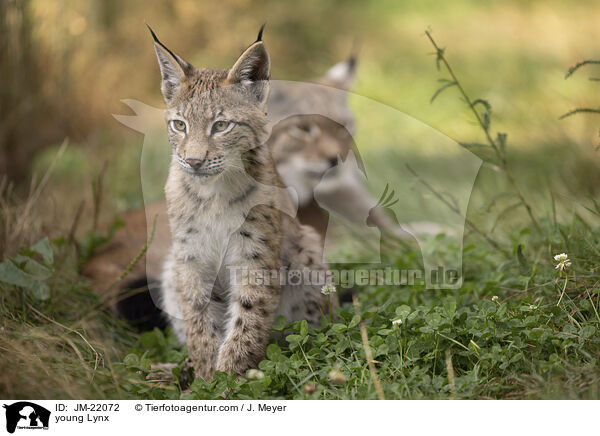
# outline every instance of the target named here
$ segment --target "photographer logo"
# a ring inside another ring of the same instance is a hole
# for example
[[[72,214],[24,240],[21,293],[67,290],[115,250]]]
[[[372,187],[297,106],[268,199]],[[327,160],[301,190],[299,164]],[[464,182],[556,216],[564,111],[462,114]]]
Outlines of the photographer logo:
[[[25,429],[29,430],[42,429],[47,430],[49,425],[50,416],[51,412],[43,407],[31,402],[22,401],[8,405],[4,404],[6,419],[6,429],[10,434],[14,433],[16,429],[20,430]]]

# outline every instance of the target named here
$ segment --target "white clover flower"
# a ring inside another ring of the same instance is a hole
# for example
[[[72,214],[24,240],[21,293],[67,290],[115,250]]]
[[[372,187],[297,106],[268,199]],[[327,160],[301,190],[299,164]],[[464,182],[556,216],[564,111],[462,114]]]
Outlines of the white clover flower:
[[[498,296],[494,295],[491,299],[492,302],[498,302],[499,298]]]
[[[402,320],[400,319],[395,319],[397,320],[393,320],[392,323],[394,325],[400,325],[402,324]]]
[[[321,293],[325,294],[323,295],[328,295],[337,291],[335,285],[329,284],[325,285],[321,288]]]
[[[342,371],[338,368],[335,368],[330,371],[328,375],[330,380],[335,383],[344,383],[346,380],[346,378]]]
[[[555,266],[555,269],[559,269],[560,271],[564,271],[569,267],[571,266],[571,263],[566,253],[562,253],[554,256],[554,260],[559,263]]]
[[[315,392],[317,387],[315,383],[310,381],[303,386],[303,391],[308,394],[311,394]]]
[[[247,374],[248,378],[251,379],[255,379],[259,380],[264,378],[264,373],[261,371],[257,369],[250,369]]]
[[[536,305],[530,304],[529,307],[529,309],[534,310],[538,308]]]

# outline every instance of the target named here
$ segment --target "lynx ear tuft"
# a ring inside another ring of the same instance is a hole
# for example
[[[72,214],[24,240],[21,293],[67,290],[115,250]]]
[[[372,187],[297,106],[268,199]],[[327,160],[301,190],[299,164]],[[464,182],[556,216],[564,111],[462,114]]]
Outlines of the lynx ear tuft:
[[[336,64],[327,71],[319,80],[322,83],[336,87],[343,90],[350,90],[353,85],[356,72],[359,43],[358,39],[355,39],[352,46],[352,50],[349,58]]]
[[[259,42],[262,41],[262,37],[264,29],[266,25],[266,21],[265,23],[263,23],[259,31],[257,38],[255,42]]]
[[[331,85],[344,90],[350,90],[353,84],[356,70],[357,61],[355,55],[353,55],[346,60],[336,64],[328,70],[321,79],[321,82]]]
[[[148,24],[146,24],[153,38],[155,51],[161,72],[162,77],[161,90],[166,103],[169,103],[180,90],[182,83],[193,68],[190,64],[186,62],[166,47],[157,37],[155,33]]]
[[[270,74],[270,62],[268,53],[261,39],[264,27],[264,24],[259,32],[257,41],[245,50],[228,73],[227,79],[228,83],[235,84],[240,84],[248,88],[261,105],[265,103],[268,96],[269,87],[268,82]]]

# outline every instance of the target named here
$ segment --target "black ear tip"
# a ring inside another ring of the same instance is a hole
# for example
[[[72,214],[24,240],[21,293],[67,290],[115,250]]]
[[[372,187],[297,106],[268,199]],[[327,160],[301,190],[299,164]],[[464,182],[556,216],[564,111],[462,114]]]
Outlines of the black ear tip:
[[[160,42],[157,37],[155,33],[151,27],[146,23],[145,24],[150,32],[152,37],[155,42],[160,43]]]
[[[351,71],[352,71],[356,68],[357,60],[355,55],[353,54],[347,61],[348,66]]]
[[[352,48],[350,56],[347,62],[351,70],[352,70],[356,67],[360,42],[358,37],[357,37],[353,40],[352,47]]]
[[[264,29],[266,25],[266,21],[265,23],[263,23],[259,31],[257,38],[255,42],[259,42],[262,41],[262,37]]]

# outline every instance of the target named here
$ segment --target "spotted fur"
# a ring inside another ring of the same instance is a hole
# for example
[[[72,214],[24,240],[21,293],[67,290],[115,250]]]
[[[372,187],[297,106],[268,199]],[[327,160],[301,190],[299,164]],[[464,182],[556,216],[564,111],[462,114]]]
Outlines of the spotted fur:
[[[172,245],[164,264],[161,289],[162,303],[179,338],[186,342],[197,375],[210,380],[215,370],[242,374],[263,359],[273,320],[280,314],[291,320],[305,319],[315,326],[321,315],[327,312],[327,300],[317,285],[280,286],[279,282],[239,284],[232,280],[231,269],[247,268],[251,270],[280,271],[281,267],[301,270],[305,268],[322,269],[319,237],[315,231],[292,218],[295,208],[277,173],[267,144],[265,106],[268,94],[269,56],[260,37],[244,52],[230,70],[196,69],[173,53],[155,38],[155,48],[162,74],[162,91],[166,105],[165,117],[173,155],[165,189]]]

